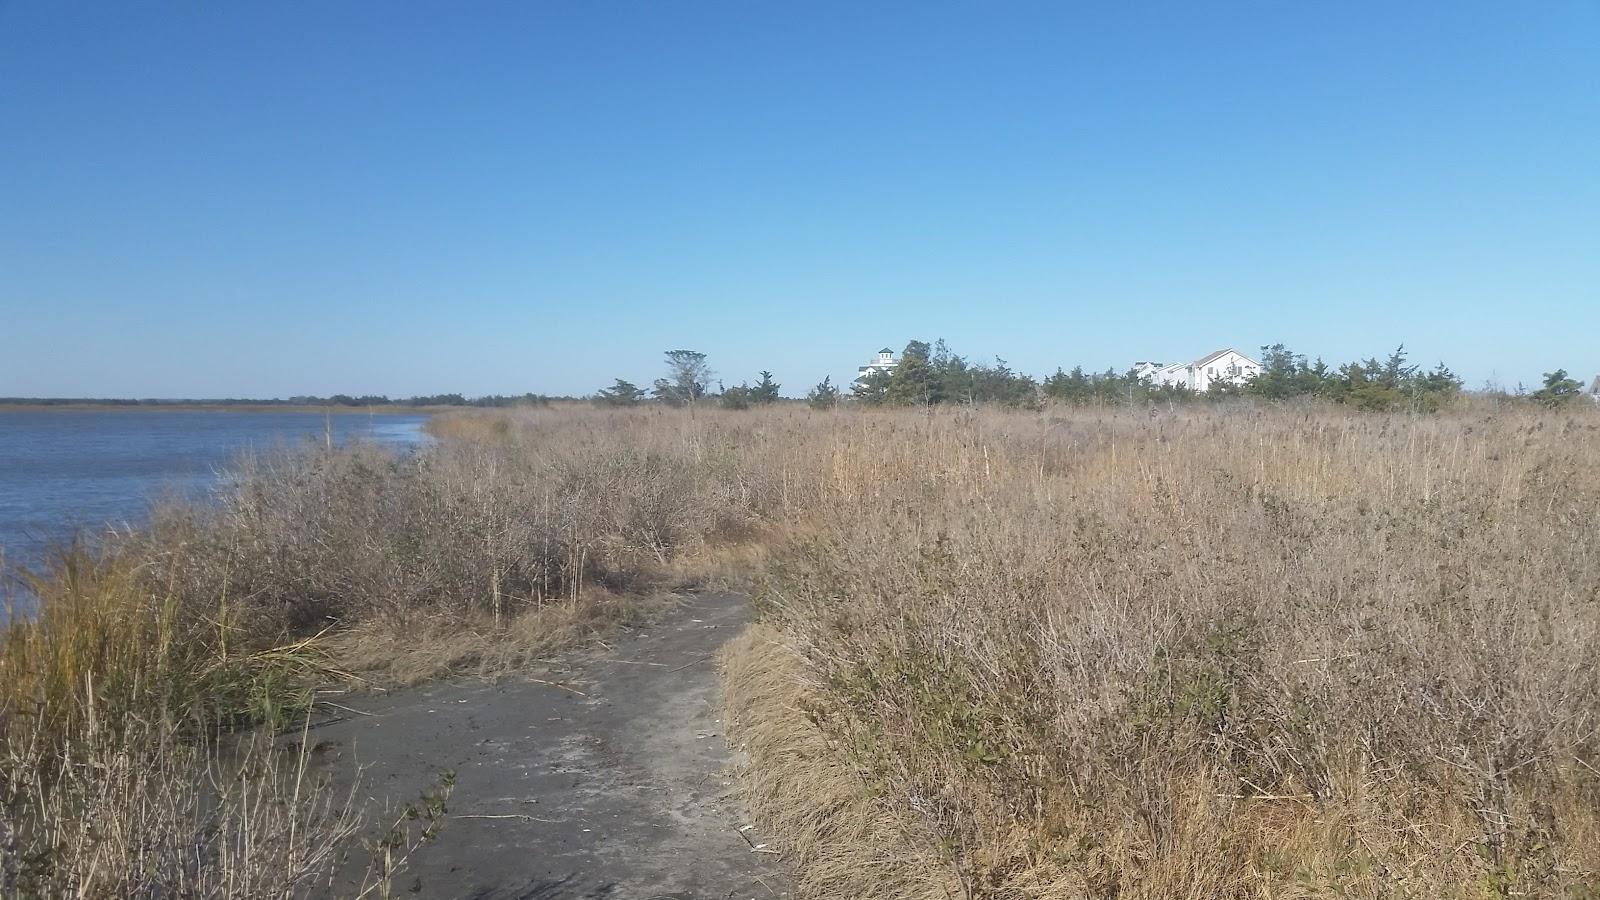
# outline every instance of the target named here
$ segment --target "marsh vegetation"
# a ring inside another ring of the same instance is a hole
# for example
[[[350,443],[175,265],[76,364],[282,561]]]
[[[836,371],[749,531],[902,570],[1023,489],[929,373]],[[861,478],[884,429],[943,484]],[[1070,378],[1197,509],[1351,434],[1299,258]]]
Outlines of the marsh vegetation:
[[[0,671],[6,890],[96,896],[301,896],[340,852],[361,852],[348,804],[303,778],[292,754],[218,773],[211,747],[224,725],[295,726],[326,689],[516,669],[567,642],[646,613],[652,592],[710,582],[752,589],[763,620],[727,657],[729,701],[752,764],[746,782],[753,809],[779,832],[807,890],[818,896],[1041,897],[1589,896],[1600,887],[1600,596],[1600,415],[1461,401],[1437,415],[1362,413],[1347,407],[1221,405],[1149,409],[814,409],[771,403],[750,410],[568,407],[450,414],[433,421],[438,443],[414,455],[318,448],[243,464],[214,507],[170,507],[99,554],[68,553],[37,579],[42,614],[6,633]],[[163,828],[125,828],[153,809],[172,810]],[[154,873],[135,885],[110,878],[124,870]]]

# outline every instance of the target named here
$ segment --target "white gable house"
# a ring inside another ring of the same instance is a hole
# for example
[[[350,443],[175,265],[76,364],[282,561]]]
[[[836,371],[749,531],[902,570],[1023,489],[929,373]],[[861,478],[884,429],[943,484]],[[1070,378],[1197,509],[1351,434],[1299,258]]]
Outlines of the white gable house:
[[[1216,382],[1241,383],[1259,374],[1261,368],[1258,362],[1231,348],[1216,351],[1192,362],[1160,366],[1154,363],[1137,363],[1134,372],[1142,377],[1148,377],[1153,384],[1176,386],[1199,392],[1205,392]]]
[[[864,384],[872,375],[878,372],[891,373],[898,366],[898,361],[890,348],[885,347],[878,352],[875,358],[866,365],[858,368],[858,374],[853,383],[852,387]]]
[[[1134,376],[1139,379],[1150,379],[1154,382],[1156,374],[1167,367],[1161,362],[1145,361],[1135,362],[1132,368]]]

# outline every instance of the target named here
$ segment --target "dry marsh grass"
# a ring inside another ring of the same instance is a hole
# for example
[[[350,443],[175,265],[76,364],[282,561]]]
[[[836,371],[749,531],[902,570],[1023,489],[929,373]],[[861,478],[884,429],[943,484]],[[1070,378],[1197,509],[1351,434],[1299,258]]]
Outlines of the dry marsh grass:
[[[790,861],[809,895],[877,900],[943,900],[957,894],[959,882],[952,862],[911,810],[900,806],[894,797],[876,795],[866,788],[851,759],[840,753],[815,718],[827,714],[817,686],[807,684],[800,659],[769,626],[755,625],[730,643],[721,654],[730,733],[748,755],[741,774],[746,802],[766,829],[783,837]]]
[[[857,417],[822,450],[825,495],[808,537],[781,552],[765,598],[769,616],[820,691],[814,719],[871,794],[891,798],[951,855],[967,897],[1393,897],[1593,896],[1600,886],[1600,531],[1600,433],[1595,416],[1364,417],[1328,411],[1236,410],[1156,416],[1084,414]]]
[[[306,771],[306,753],[284,754],[267,739],[219,742],[218,726],[241,720],[276,722],[305,705],[303,668],[317,665],[307,648],[227,648],[227,616],[183,618],[172,594],[148,593],[126,562],[93,559],[80,549],[66,551],[51,576],[38,579],[39,616],[9,624],[0,642],[0,896],[108,898],[308,897],[355,843],[358,812]]]
[[[114,536],[101,548],[67,547],[46,571],[31,576],[38,614],[10,622],[0,642],[0,896],[163,897],[294,897],[309,893],[342,853],[359,851],[347,808],[330,806],[319,784],[285,778],[280,766],[247,765],[218,756],[227,729],[264,725],[269,730],[304,718],[321,683],[398,684],[454,672],[500,675],[619,623],[638,622],[672,602],[662,591],[688,575],[681,559],[712,536],[737,534],[756,518],[719,447],[698,439],[626,442],[580,418],[561,431],[518,420],[462,416],[453,434],[417,454],[395,456],[371,447],[317,448],[245,460],[224,479],[212,506],[160,506],[146,529]],[[116,872],[156,873],[130,882]],[[386,862],[375,885],[394,873]]]
[[[1439,417],[1367,415],[1322,408],[1062,411],[550,410],[453,414],[433,420],[436,446],[401,459],[360,447],[247,461],[210,507],[161,510],[148,530],[116,541],[104,561],[54,572],[36,625],[10,631],[0,665],[0,731],[8,742],[7,810],[38,806],[78,777],[29,781],[16,773],[70,771],[54,761],[96,722],[169,722],[185,747],[196,721],[291,719],[314,682],[344,676],[404,683],[444,671],[494,672],[522,666],[557,645],[649,613],[651,595],[680,585],[755,585],[764,623],[729,651],[727,689],[738,738],[750,752],[749,798],[799,863],[808,896],[1049,898],[1600,897],[1600,479],[1600,416],[1465,404]],[[164,746],[124,723],[131,746]],[[29,740],[51,750],[16,764]]]

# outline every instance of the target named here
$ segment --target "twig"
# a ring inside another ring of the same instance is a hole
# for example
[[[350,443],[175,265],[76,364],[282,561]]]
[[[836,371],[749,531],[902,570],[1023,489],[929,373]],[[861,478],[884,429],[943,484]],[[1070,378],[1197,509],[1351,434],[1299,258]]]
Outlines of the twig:
[[[1354,658],[1360,655],[1358,652],[1352,651],[1346,653],[1325,657],[1315,657],[1303,659],[1293,660],[1293,664],[1304,664],[1327,661],[1331,661],[1350,658]]]
[[[762,853],[776,855],[780,855],[780,851],[765,848],[764,846],[758,846],[741,830],[736,829],[736,833],[748,844],[752,852]]]
[[[560,683],[534,678],[528,678],[527,680],[532,682],[560,688],[571,692],[580,696],[590,696],[584,692]]]

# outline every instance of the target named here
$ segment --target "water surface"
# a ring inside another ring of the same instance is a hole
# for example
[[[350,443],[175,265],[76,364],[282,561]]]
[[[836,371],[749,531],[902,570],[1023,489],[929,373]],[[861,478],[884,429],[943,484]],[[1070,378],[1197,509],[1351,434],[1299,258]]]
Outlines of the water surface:
[[[87,535],[143,521],[151,500],[170,495],[203,497],[219,473],[246,451],[268,451],[330,436],[339,443],[355,438],[398,448],[412,447],[427,439],[421,429],[426,416],[351,412],[282,412],[130,409],[126,410],[0,410],[0,546],[8,565],[38,565],[48,545],[81,532]]]

